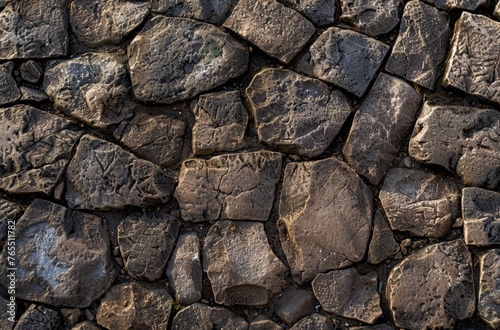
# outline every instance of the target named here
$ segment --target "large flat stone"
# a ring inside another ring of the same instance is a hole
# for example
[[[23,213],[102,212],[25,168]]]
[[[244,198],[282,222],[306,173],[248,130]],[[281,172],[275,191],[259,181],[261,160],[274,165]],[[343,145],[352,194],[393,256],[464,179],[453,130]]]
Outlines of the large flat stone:
[[[172,330],[182,330],[189,329],[194,330],[217,329],[247,330],[249,325],[244,319],[226,309],[218,307],[212,307],[199,303],[195,303],[179,311],[175,317],[172,324]]]
[[[315,24],[319,26],[325,26],[333,24],[335,20],[336,5],[335,0],[283,0],[283,3],[287,6],[299,12]]]
[[[215,1],[211,0],[150,0],[151,8],[154,12],[158,12],[167,16],[181,17],[193,19],[218,25],[224,21],[239,0],[219,0]]]
[[[462,211],[464,239],[467,245],[486,246],[500,244],[500,193],[479,188],[464,188],[462,192]]]
[[[480,257],[480,270],[479,283],[478,306],[478,314],[484,322],[488,324],[491,329],[498,329],[500,326],[500,250],[496,249],[488,250],[485,254]]]
[[[0,105],[16,102],[21,96],[21,92],[17,85],[16,81],[12,76],[12,71],[14,67],[14,62],[8,62],[0,65]]]
[[[438,8],[444,10],[457,9],[461,9],[470,11],[474,11],[481,7],[488,5],[488,0],[423,0],[432,4]]]

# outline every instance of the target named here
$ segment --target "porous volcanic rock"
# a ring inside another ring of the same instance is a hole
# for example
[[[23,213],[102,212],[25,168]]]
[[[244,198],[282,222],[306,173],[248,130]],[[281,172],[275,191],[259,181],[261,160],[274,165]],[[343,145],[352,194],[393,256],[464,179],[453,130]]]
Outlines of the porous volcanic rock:
[[[16,82],[12,76],[12,71],[14,67],[14,62],[7,62],[0,65],[0,105],[11,103],[17,101],[21,97],[21,93],[18,87]]]
[[[172,324],[172,330],[182,330],[189,329],[194,330],[217,329],[247,330],[249,325],[244,319],[224,308],[216,307],[212,307],[199,303],[195,303],[179,311],[175,317]]]
[[[198,20],[218,25],[223,22],[230,13],[238,1],[239,0],[219,0],[215,1],[211,0],[150,0],[152,11],[161,13],[167,16],[182,17]]]
[[[498,329],[500,326],[500,249],[494,249],[492,250],[488,250],[485,254],[480,257],[480,272],[479,283],[478,306],[478,313],[485,323],[486,323],[493,329]]]
[[[315,24],[319,26],[324,26],[333,24],[335,20],[335,16],[336,6],[335,0],[283,0],[283,3],[287,6],[301,13],[302,14]]]
[[[274,311],[283,322],[289,327],[293,326],[298,321],[314,312],[317,302],[312,292],[308,290],[297,289],[299,290],[290,290],[283,293],[278,298],[274,307]]]
[[[44,306],[40,306],[32,304],[21,316],[18,321],[16,325],[15,330],[29,330],[52,329],[58,329],[60,324],[62,320],[59,312],[53,309],[48,308]]]
[[[500,193],[479,188],[469,187],[462,190],[462,212],[464,239],[467,245],[486,246],[500,244]]]
[[[0,198],[0,241],[3,241],[7,235],[9,230],[13,232],[12,228],[14,219],[15,220],[22,214],[23,210],[20,205],[14,202],[4,199]],[[9,224],[12,227],[9,229]]]
[[[422,0],[432,4],[438,8],[443,10],[458,9],[462,9],[470,11],[474,11],[480,7],[488,5],[488,0]]]
[[[334,325],[331,320],[320,314],[316,313],[302,319],[289,329],[292,330],[308,330],[312,329],[317,330],[333,330],[337,328]]]
[[[381,209],[377,209],[373,221],[373,229],[368,251],[367,261],[372,264],[377,264],[382,262],[395,255],[400,251],[400,247],[398,243],[395,239],[389,223],[385,218]]]

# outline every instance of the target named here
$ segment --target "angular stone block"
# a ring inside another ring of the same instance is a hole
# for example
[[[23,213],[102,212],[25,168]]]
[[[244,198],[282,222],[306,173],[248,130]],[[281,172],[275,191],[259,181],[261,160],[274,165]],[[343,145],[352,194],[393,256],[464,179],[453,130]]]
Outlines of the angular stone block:
[[[500,244],[500,193],[483,189],[470,187],[471,188],[464,188],[462,192],[462,210],[464,238],[467,245],[486,246]]]
[[[369,245],[367,261],[372,264],[378,264],[397,254],[400,250],[400,246],[396,240],[388,222],[385,218],[381,209],[378,209],[375,214],[373,222],[374,222],[371,240]]]
[[[479,283],[478,306],[478,313],[482,320],[492,329],[498,329],[500,326],[500,250],[495,249],[493,250],[488,250],[485,254],[480,257],[480,270]]]

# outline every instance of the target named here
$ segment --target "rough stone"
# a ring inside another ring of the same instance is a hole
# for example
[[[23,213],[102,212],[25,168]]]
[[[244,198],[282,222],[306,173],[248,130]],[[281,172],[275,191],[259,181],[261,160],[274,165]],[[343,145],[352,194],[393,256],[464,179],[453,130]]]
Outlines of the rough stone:
[[[73,31],[78,40],[83,43],[92,47],[96,47],[108,44],[118,44],[144,21],[149,12],[149,4],[145,2],[110,0],[105,1],[95,0],[72,0],[70,7],[70,23]]]
[[[455,25],[454,34],[451,44],[451,49],[445,69],[443,82],[444,86],[451,86],[473,95],[479,96],[500,104],[500,79],[498,73],[498,69],[500,61],[500,38],[496,37],[500,34],[500,23],[481,15],[470,14],[464,11]]]
[[[36,62],[32,60],[28,60],[30,61],[24,62],[20,65],[20,75],[23,80],[30,83],[35,84],[39,81],[42,76],[44,71],[42,67]]]
[[[196,232],[189,232],[179,237],[175,248],[172,254],[166,270],[166,274],[169,280],[170,286],[175,290],[175,299],[182,305],[189,305],[199,301],[202,297],[202,268],[200,254],[200,241]]]
[[[75,325],[78,321],[81,315],[81,310],[76,308],[61,308],[60,311],[63,321],[67,326],[71,326]]]
[[[286,153],[292,153],[310,157],[315,157],[321,154],[326,150],[340,130],[345,121],[353,111],[347,98],[338,90],[330,90],[326,84],[318,80],[309,78],[289,70],[275,69],[265,69],[256,75],[246,90],[260,141],[274,148]]]
[[[164,285],[138,282],[133,281],[120,284],[114,286],[106,293],[99,306],[96,317],[99,325],[111,330],[153,329],[166,330],[171,311],[173,301]]]
[[[179,204],[183,220],[187,220],[195,222],[221,219],[266,221],[270,214],[274,199],[275,188],[280,178],[282,157],[280,153],[264,151],[245,153],[221,155],[207,160],[201,159],[190,159],[183,162],[180,172],[178,185],[174,195]]]
[[[194,155],[204,155],[222,151],[234,151],[245,147],[244,137],[248,121],[248,117],[247,112],[241,100],[239,91],[223,91],[200,96],[198,102],[193,108],[193,112],[195,116],[196,122],[193,127],[192,134],[192,147]]]
[[[216,303],[223,304],[229,306],[236,305],[259,306],[267,304],[274,294],[280,293],[285,283],[285,275],[288,269],[274,253],[268,242],[263,223],[257,222],[235,221],[219,221],[211,227],[205,239],[203,250],[203,267],[210,280]]]
[[[363,326],[349,327],[349,330],[394,330],[394,328],[386,324],[379,324],[381,325]]]
[[[83,321],[74,326],[71,330],[100,330],[103,328],[101,328],[92,322],[88,321]]]
[[[15,313],[14,310],[17,309],[17,305],[15,301],[13,306],[8,306],[9,301],[11,300],[7,300],[0,296],[0,326],[2,330],[12,330],[13,326],[16,323],[12,322],[12,317],[15,317]],[[11,320],[8,319],[11,318]]]
[[[61,316],[59,312],[55,310],[48,308],[44,306],[39,306],[32,304],[21,316],[19,320],[16,325],[15,330],[35,330],[46,329],[50,330],[54,329],[58,329],[61,322]]]
[[[228,34],[224,33],[212,25],[199,22],[189,19],[158,16],[150,20],[130,44],[128,50],[130,73],[135,96],[139,100],[147,102],[165,103],[169,104],[174,102],[191,98],[199,94],[224,84],[231,79],[239,76],[247,70],[249,51]]]
[[[12,71],[14,66],[14,62],[8,62],[0,65],[0,105],[11,103],[17,101],[21,97],[21,93],[18,87],[16,82],[12,76]]]
[[[306,1],[298,0],[283,0],[283,3],[289,7],[301,13],[302,14],[315,24],[319,26],[325,26],[333,24],[335,21],[335,13],[336,7],[335,0],[304,0]]]
[[[312,279],[319,273],[334,269],[343,268],[363,259],[371,232],[372,220],[372,195],[369,189],[350,167],[344,163],[333,158],[318,161],[287,164],[283,180],[283,187],[280,201],[278,226],[281,244],[288,261],[294,280],[299,283],[303,283]]]
[[[493,250],[488,250],[485,254],[480,257],[480,273],[479,284],[478,307],[478,314],[484,322],[493,329],[498,329],[500,326],[500,249],[495,249]]]
[[[20,101],[25,102],[40,102],[44,101],[48,99],[48,97],[43,91],[37,90],[39,89],[23,86],[21,86],[20,89],[21,96]]]
[[[462,240],[439,243],[428,246],[407,257],[392,269],[387,282],[386,294],[396,327],[411,329],[453,329],[455,322],[472,316],[475,309],[475,294],[471,255],[466,246]]]
[[[194,330],[217,329],[247,330],[249,325],[244,319],[226,309],[218,307],[212,307],[199,303],[195,303],[179,311],[175,317],[172,324],[172,330],[182,330],[189,329]]]
[[[464,188],[462,192],[462,211],[464,239],[467,245],[486,246],[500,244],[500,193],[478,188]]]
[[[364,94],[379,68],[389,49],[389,46],[375,39],[368,37],[356,32],[335,27],[331,27],[318,37],[308,50],[299,60],[297,67],[298,71],[340,87],[344,89],[358,97],[360,97]]]
[[[0,34],[0,60],[35,58],[48,58],[62,56],[67,54],[69,40],[67,29],[67,6],[68,0],[20,0],[16,1],[8,1],[6,6],[0,14],[0,24],[2,27]]]
[[[336,329],[333,324],[331,320],[320,314],[316,313],[312,315],[304,318],[303,318],[292,327],[291,326],[290,330],[332,330]]]
[[[90,214],[74,211],[47,201],[36,199],[16,223],[16,245],[17,257],[14,263],[17,268],[16,298],[39,302],[52,305],[82,308],[88,306],[108,289],[114,280],[115,271],[112,264],[109,237],[106,224],[102,219]],[[0,260],[1,283],[7,288],[7,268],[13,266],[9,261],[7,252],[8,248],[6,244]]]
[[[313,313],[317,303],[313,293],[308,290],[290,290],[283,293],[277,300],[274,309],[277,316],[284,322],[287,327],[290,327],[304,317]]]
[[[7,236],[8,230],[8,226],[22,214],[23,210],[17,203],[0,198],[0,241],[3,241]]]
[[[265,320],[254,320],[254,321],[250,323],[248,330],[283,330],[283,328],[271,320],[267,319],[263,319]]]
[[[204,0],[150,0],[152,9],[153,11],[161,13],[167,16],[182,17],[198,20],[218,25],[224,21],[230,13],[238,1],[239,0],[220,0],[218,1]]]
[[[411,130],[421,101],[420,97],[411,86],[402,80],[383,73],[381,73],[368,95],[355,115],[351,129],[343,150],[344,156],[357,173],[367,178],[372,184],[377,185],[386,173],[408,134]]]
[[[494,10],[493,15],[498,19],[500,19],[500,2],[498,2]]]
[[[96,210],[120,209],[130,205],[141,207],[167,202],[174,188],[174,180],[168,176],[154,164],[138,158],[116,145],[88,134],[81,138],[74,157],[68,166],[66,181],[66,198],[68,205],[72,208]]]
[[[369,245],[367,261],[372,264],[378,264],[397,254],[401,250],[396,240],[388,222],[385,218],[381,209],[378,209],[375,214],[373,222],[374,222],[371,240]]]
[[[233,31],[259,48],[269,55],[285,63],[289,63],[304,47],[315,31],[314,25],[294,10],[288,8],[278,1],[268,1],[240,0],[223,26]]]
[[[488,5],[488,0],[424,0],[424,1],[432,4],[438,8],[443,10],[460,9],[474,11],[481,7]]]
[[[11,193],[42,193],[49,195],[59,181],[65,170],[71,150],[83,133],[78,125],[59,117],[29,106],[17,105],[9,108],[0,109],[0,188]]]
[[[406,4],[401,23],[398,37],[385,68],[387,72],[397,75],[428,89],[434,90],[437,80],[441,74],[442,65],[445,58],[451,33],[450,28],[450,19],[448,14],[437,9],[418,0],[412,0]]]
[[[500,145],[496,142],[500,133],[500,115],[497,109],[479,109],[467,107],[440,105],[435,105],[427,102],[424,106],[415,126],[409,146],[409,153],[412,158],[424,164],[440,165],[450,171],[455,172],[460,176],[466,186],[481,186],[493,190],[500,188],[500,160],[498,156]]]
[[[104,127],[117,123],[126,118],[131,116],[136,104],[130,99],[130,86],[127,76],[127,67],[113,55],[104,53],[87,53],[71,59],[50,62],[44,76],[44,91],[52,100],[57,108],[66,114],[94,127]]]

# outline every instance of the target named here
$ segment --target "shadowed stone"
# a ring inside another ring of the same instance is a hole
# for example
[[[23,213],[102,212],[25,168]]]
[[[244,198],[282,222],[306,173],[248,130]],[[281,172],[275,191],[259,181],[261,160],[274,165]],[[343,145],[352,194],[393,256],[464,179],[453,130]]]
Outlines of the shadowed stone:
[[[59,312],[55,310],[48,308],[44,306],[40,306],[32,304],[21,316],[18,321],[16,325],[15,330],[23,330],[58,329],[61,322],[61,316]]]
[[[212,307],[199,303],[195,303],[179,311],[175,317],[172,324],[172,330],[182,330],[189,329],[194,330],[217,329],[247,330],[249,325],[244,319],[226,309],[218,307]]]
[[[335,0],[283,0],[283,3],[289,7],[301,13],[302,14],[315,24],[319,26],[324,26],[333,24],[335,20],[335,13],[336,7]]]
[[[483,246],[487,246],[496,244],[500,244],[500,193],[478,188],[464,188],[462,192],[462,210],[464,238],[467,245]]]
[[[23,80],[33,84],[35,84],[39,81],[42,76],[44,72],[43,68],[36,62],[32,60],[28,60],[30,61],[24,62],[22,63],[20,67],[20,75]]]
[[[446,10],[455,9],[462,9],[470,11],[474,11],[480,7],[488,5],[488,0],[423,0],[435,6],[440,9]]]
[[[296,322],[314,312],[317,302],[312,292],[308,290],[289,290],[280,295],[276,302],[274,309],[277,316],[289,327],[293,326]]]
[[[302,319],[289,329],[292,330],[333,330],[337,328],[334,325],[331,320],[320,314],[316,313]]]
[[[400,251],[400,247],[396,240],[388,222],[385,218],[381,209],[377,209],[376,214],[375,212],[372,235],[368,251],[367,261],[372,264],[378,264],[394,256]]]
[[[18,87],[16,82],[12,76],[12,71],[14,67],[14,62],[8,62],[0,65],[0,105],[11,103],[17,101],[21,97],[21,93]]]
[[[489,327],[493,329],[498,329],[500,326],[500,249],[495,249],[493,250],[488,250],[485,254],[480,257],[480,273],[479,284],[478,307],[478,314],[483,321],[488,324]]]
[[[4,240],[7,236],[8,232],[9,231],[13,232],[14,225],[14,221],[22,214],[23,210],[21,206],[14,202],[9,201],[5,199],[0,199],[0,241]]]
[[[15,324],[14,319],[15,321],[17,306],[15,300],[10,300],[5,299],[2,297],[0,297],[0,326],[2,330],[12,330]],[[12,297],[15,299],[15,297],[11,296]],[[12,304],[10,305],[7,304]]]
[[[349,327],[349,330],[394,330],[394,328],[386,324],[382,324],[378,325],[368,326],[363,326]]]
[[[239,0],[220,0],[216,1],[208,0],[150,0],[152,9],[153,11],[158,12],[166,16],[183,17],[202,21],[218,25],[224,21]]]
[[[84,321],[82,322],[81,322],[72,327],[71,330],[100,330],[103,328],[101,328],[92,322],[88,321]]]
[[[44,92],[37,89],[24,86],[20,87],[21,96],[20,101],[23,102],[41,102],[49,99],[49,98]]]
[[[267,319],[263,319],[265,320],[255,320],[251,323],[250,324],[248,330],[283,330],[283,327],[280,326],[271,320]]]

